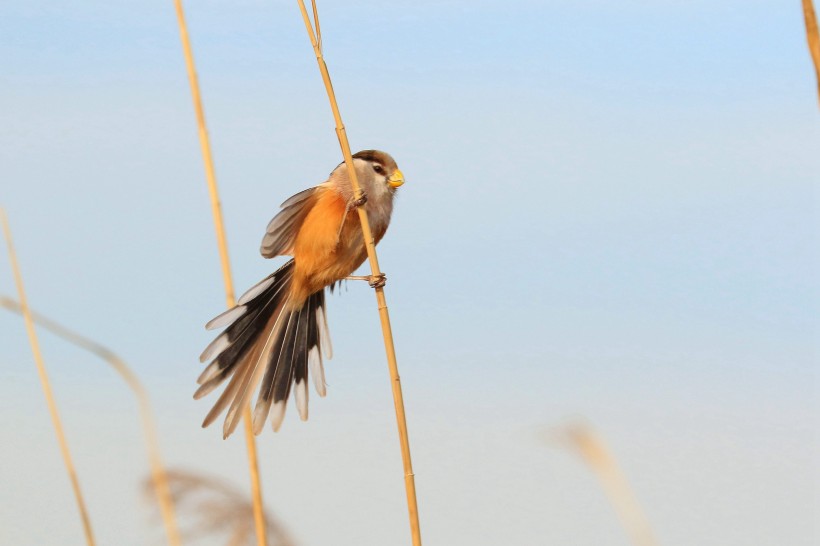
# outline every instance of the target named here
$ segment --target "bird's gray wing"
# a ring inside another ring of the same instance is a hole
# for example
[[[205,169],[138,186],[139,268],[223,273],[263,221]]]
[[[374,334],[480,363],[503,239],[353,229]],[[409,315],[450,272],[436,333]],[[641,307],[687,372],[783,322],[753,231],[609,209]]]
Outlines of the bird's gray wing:
[[[309,212],[315,203],[320,192],[325,189],[321,186],[317,186],[297,193],[282,203],[281,210],[269,223],[262,241],[260,251],[263,257],[270,258],[282,255],[288,255],[292,253],[292,247],[303,222]]]

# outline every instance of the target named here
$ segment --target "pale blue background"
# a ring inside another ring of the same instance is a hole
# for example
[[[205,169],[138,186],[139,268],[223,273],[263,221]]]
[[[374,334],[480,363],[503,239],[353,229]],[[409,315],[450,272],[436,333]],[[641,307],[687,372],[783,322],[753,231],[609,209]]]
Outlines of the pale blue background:
[[[799,2],[579,2],[321,2],[326,55],[354,149],[377,147],[392,152],[406,176],[391,229],[380,247],[408,411],[425,544],[433,545],[489,544],[622,546],[629,543],[592,475],[572,454],[545,441],[545,432],[583,415],[610,441],[664,546],[814,545],[818,543],[817,198],[820,146],[817,97]],[[163,454],[170,465],[221,476],[243,490],[248,487],[241,434],[223,443],[219,429],[198,428],[210,401],[191,401],[200,350],[211,340],[201,325],[224,307],[222,283],[194,119],[172,2],[87,2],[75,5],[17,1],[4,4],[0,23],[0,202],[10,217],[32,307],[108,345],[131,363],[150,390],[159,415]],[[212,1],[186,4],[215,156],[238,293],[277,266],[257,255],[263,228],[286,196],[321,181],[340,160],[329,109],[296,3]],[[374,297],[362,283],[329,299],[335,358],[327,365],[329,396],[312,396],[310,422],[300,424],[292,408],[279,435],[267,431],[258,439],[267,506],[304,545],[388,545],[408,543],[402,475]],[[44,352],[100,544],[162,544],[162,531],[137,488],[147,471],[133,399],[117,377],[99,361],[41,331]],[[0,544],[80,544],[81,530],[19,317],[0,313],[2,360],[0,388]],[[4,252],[0,257],[0,294],[15,292]]]

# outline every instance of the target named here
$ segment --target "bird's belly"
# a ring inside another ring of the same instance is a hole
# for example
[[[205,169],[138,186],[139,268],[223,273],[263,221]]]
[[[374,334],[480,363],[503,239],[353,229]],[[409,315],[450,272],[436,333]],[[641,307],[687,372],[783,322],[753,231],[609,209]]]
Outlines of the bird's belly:
[[[338,220],[332,228],[328,222],[328,228],[333,230],[333,244],[312,244],[308,241],[304,241],[305,244],[297,244],[294,249],[295,270],[294,275],[294,295],[297,301],[306,298],[311,294],[327,286],[348,276],[366,260],[366,253],[358,215],[351,210],[340,227],[341,218],[337,216]]]

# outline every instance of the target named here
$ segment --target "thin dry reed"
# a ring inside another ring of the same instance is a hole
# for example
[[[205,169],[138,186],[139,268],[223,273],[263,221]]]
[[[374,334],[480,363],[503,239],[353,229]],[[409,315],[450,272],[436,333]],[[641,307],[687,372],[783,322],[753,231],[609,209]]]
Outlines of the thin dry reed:
[[[17,260],[10,229],[5,212],[0,208],[0,218],[7,244],[9,257],[13,272],[20,302],[20,306],[38,373],[45,396],[47,405],[59,444],[60,449],[73,490],[80,514],[86,541],[89,546],[94,546],[95,542],[90,520],[63,429],[60,418],[38,342],[34,325],[25,294],[22,276]]]
[[[802,0],[802,4],[806,29],[808,46],[815,70],[816,79],[818,88],[818,101],[820,101],[820,36],[818,33],[818,26],[815,12],[812,0]]]
[[[224,226],[209,140],[195,66],[181,0],[175,0],[175,4],[181,38],[197,121],[199,137],[215,226],[225,289],[227,308],[234,307],[235,298]],[[265,523],[255,438],[253,434],[250,403],[243,410],[243,416],[245,436],[251,482],[256,534],[259,546],[267,546]]]
[[[588,424],[575,424],[566,427],[562,432],[561,437],[573,450],[577,452],[597,476],[628,534],[636,546],[657,546],[657,542],[654,536],[648,521],[635,496],[625,476],[604,441]]]
[[[177,546],[181,544],[175,517],[174,508],[168,484],[166,472],[161,459],[154,418],[147,391],[125,362],[109,349],[85,337],[34,311],[30,311],[32,321],[67,341],[94,354],[108,363],[123,379],[136,396],[138,403],[151,471],[153,489],[159,505],[169,542],[172,546]],[[19,303],[8,297],[0,296],[0,306],[19,314],[24,313]]]
[[[413,546],[420,546],[421,538],[415,486],[401,385],[398,370],[388,310],[383,287],[377,287],[375,291],[392,385],[392,389],[405,476],[405,482],[412,540]],[[320,41],[318,13],[315,0],[312,3],[316,31],[315,32],[303,0],[297,0],[312,45],[328,96],[336,125],[336,132],[355,195],[357,199],[363,195],[358,183],[348,140],[333,89],[327,66],[324,60]],[[372,276],[377,277],[381,275],[373,238],[364,207],[357,207],[366,246]]]

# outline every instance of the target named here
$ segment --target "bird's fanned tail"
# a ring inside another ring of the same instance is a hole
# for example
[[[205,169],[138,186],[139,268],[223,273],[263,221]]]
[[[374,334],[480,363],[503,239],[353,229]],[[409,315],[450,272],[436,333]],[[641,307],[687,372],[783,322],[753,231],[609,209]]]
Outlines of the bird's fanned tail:
[[[196,400],[211,392],[230,377],[227,386],[203,422],[203,427],[209,426],[230,405],[223,429],[224,438],[230,435],[235,429],[256,387],[261,384],[253,415],[253,427],[255,435],[260,433],[269,414],[274,430],[278,430],[284,417],[286,403],[294,383],[298,411],[303,421],[307,419],[308,390],[307,385],[308,375],[312,374],[317,393],[323,397],[326,392],[322,356],[330,357],[331,349],[326,320],[324,290],[313,293],[303,302],[292,301],[290,289],[294,266],[292,259],[271,275],[250,289],[238,300],[237,305],[214,318],[205,326],[209,329],[226,328],[204,351],[199,359],[203,362],[211,361],[197,380],[200,386],[194,395]]]

